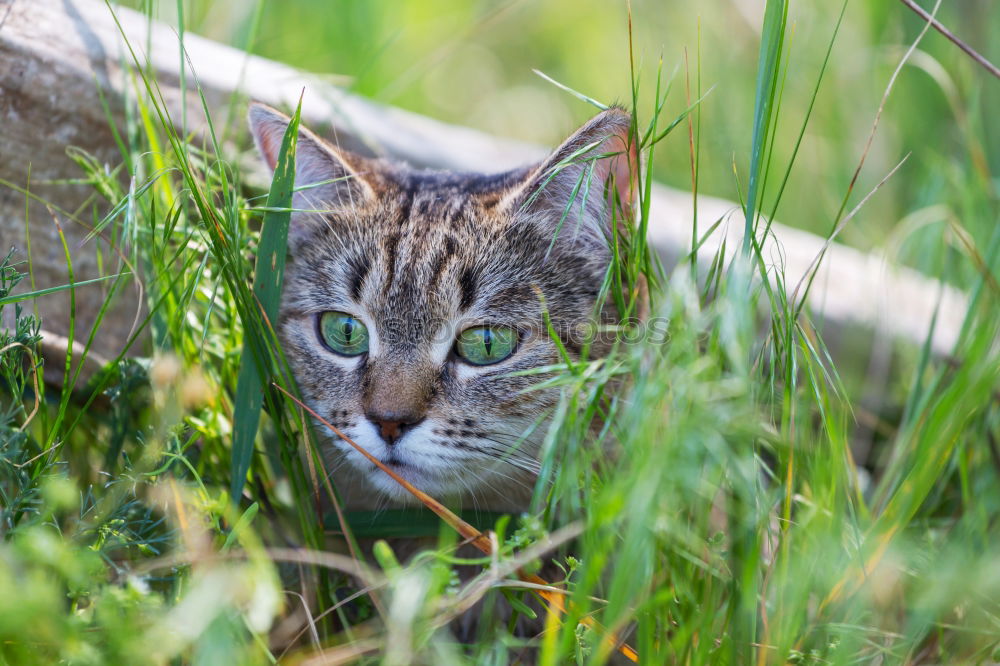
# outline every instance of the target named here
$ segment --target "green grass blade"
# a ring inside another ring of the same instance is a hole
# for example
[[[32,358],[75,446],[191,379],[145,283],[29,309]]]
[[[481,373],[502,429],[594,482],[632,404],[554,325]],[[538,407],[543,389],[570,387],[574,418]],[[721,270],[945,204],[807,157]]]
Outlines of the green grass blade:
[[[265,215],[256,262],[253,291],[264,319],[273,324],[276,320],[283,278],[295,175],[295,154],[302,100],[293,116],[284,136],[267,202],[268,211]],[[235,501],[241,494],[249,469],[263,401],[265,383],[267,324],[261,321],[245,322],[245,339],[237,385],[231,463],[231,496]]]
[[[752,241],[753,223],[758,205],[760,183],[763,176],[762,168],[765,163],[765,147],[768,143],[768,130],[770,126],[771,114],[774,103],[787,15],[787,0],[767,0],[758,66],[751,150],[751,159],[745,211],[745,228],[743,246],[743,255],[749,255]]]
[[[29,300],[70,289],[74,289],[88,285],[115,279],[129,275],[129,271],[68,284],[31,291],[13,294],[0,298],[0,306],[3,306]]]

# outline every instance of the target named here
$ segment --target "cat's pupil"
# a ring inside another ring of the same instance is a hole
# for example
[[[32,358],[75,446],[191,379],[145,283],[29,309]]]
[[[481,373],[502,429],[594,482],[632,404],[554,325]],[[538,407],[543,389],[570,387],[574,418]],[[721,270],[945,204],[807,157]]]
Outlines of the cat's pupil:
[[[485,329],[483,333],[483,341],[487,356],[490,355],[491,351],[492,343],[492,334],[489,329]]]
[[[354,324],[352,319],[348,319],[344,321],[343,327],[343,331],[345,342],[349,344],[351,340],[352,333],[354,328]]]

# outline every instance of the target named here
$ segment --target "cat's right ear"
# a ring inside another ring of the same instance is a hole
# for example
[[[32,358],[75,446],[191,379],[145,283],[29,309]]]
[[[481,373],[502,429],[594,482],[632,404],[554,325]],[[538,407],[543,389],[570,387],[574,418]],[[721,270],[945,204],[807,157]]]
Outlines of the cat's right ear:
[[[296,171],[295,184],[296,192],[293,198],[293,208],[320,213],[355,208],[373,198],[373,190],[361,174],[364,168],[363,159],[333,146],[300,125],[295,156]],[[276,166],[282,141],[290,121],[289,117],[264,104],[252,103],[249,110],[249,125],[256,145],[262,157],[272,171]]]

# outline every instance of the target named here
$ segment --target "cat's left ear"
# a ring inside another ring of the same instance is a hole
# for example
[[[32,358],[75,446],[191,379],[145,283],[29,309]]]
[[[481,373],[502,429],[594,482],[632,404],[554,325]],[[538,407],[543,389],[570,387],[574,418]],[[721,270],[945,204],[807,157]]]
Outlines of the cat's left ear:
[[[548,159],[531,172],[523,184],[507,199],[522,213],[526,212],[552,229],[552,233],[568,239],[572,243],[607,252],[609,239],[614,231],[621,232],[631,223],[637,186],[638,154],[631,130],[631,114],[620,108],[612,107],[597,115],[566,140]]]
[[[356,207],[373,197],[373,190],[364,177],[366,166],[364,159],[333,146],[304,127],[300,125],[295,157],[296,171],[295,183],[296,191],[293,200],[293,208],[319,212]],[[248,111],[251,132],[260,153],[271,170],[275,168],[283,138],[291,119],[271,107],[258,103],[253,103]]]

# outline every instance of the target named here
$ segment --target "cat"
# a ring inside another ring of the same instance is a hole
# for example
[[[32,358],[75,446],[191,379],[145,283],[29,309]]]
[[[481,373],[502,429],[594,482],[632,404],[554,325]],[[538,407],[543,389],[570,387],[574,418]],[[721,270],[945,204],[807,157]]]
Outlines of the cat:
[[[597,305],[610,266],[612,234],[623,235],[632,213],[637,159],[629,113],[613,106],[588,121],[541,163],[493,175],[431,171],[349,153],[300,127],[296,155],[296,183],[288,242],[288,259],[279,319],[279,338],[304,398],[315,411],[416,487],[449,504],[490,511],[519,512],[526,509],[539,471],[539,452],[558,393],[556,389],[533,389],[546,375],[522,373],[561,362],[561,353],[543,320],[543,310],[570,357],[580,357],[583,341],[579,333],[595,320],[616,321],[613,305]],[[349,509],[361,510],[413,504],[412,495],[321,424],[329,443],[330,471]],[[290,118],[263,104],[252,104],[248,116],[256,147],[273,171]],[[607,353],[607,345],[597,342],[587,351],[590,358]]]

